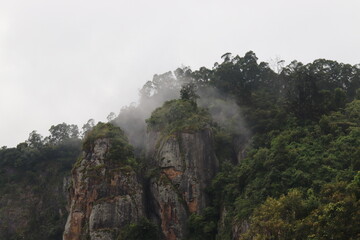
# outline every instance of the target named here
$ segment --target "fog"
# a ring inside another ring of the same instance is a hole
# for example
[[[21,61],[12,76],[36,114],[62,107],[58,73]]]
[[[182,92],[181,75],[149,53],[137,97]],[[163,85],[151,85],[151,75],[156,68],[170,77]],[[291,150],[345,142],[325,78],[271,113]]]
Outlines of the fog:
[[[196,69],[202,66],[210,68],[226,51],[241,55],[252,49],[261,61],[278,58],[285,60],[287,64],[296,59],[304,63],[310,62],[318,58],[325,58],[353,64],[359,63],[360,49],[360,32],[356,30],[360,21],[360,4],[359,0],[338,1],[332,0],[276,1],[237,1],[233,0],[167,1],[162,0],[148,1],[117,1],[69,0],[59,1],[37,0],[14,0],[10,1],[0,0],[0,145],[15,146],[26,139],[32,130],[37,130],[43,135],[48,135],[48,129],[53,125],[64,122],[81,126],[91,118],[100,121],[106,121],[106,116],[111,112],[118,113],[122,107],[138,101],[138,90],[157,73],[163,73],[184,65]]]
[[[141,151],[144,147],[147,130],[146,120],[150,117],[152,112],[157,108],[162,106],[165,101],[180,98],[180,90],[183,85],[191,82],[196,83],[191,77],[187,77],[185,72],[191,68],[184,68],[154,76],[153,80],[146,83],[140,91],[138,104],[133,104],[123,107],[114,122],[115,124],[123,129],[127,135],[131,144],[137,149]],[[234,134],[241,135],[246,138],[249,137],[250,133],[246,125],[239,106],[231,95],[222,93],[213,87],[208,85],[197,87],[196,93],[199,97],[197,103],[198,107],[206,108],[212,116],[213,121],[223,128]]]
[[[232,96],[223,94],[218,90],[214,88],[210,87],[200,88],[199,95],[198,106],[208,109],[214,121],[218,124],[223,128],[228,130],[234,134],[241,135],[247,137],[251,134],[244,119],[241,109]]]
[[[152,81],[148,81],[139,92],[139,97],[138,104],[134,103],[128,106],[123,107],[114,122],[117,125],[123,129],[127,135],[131,144],[137,149],[144,149],[144,143],[146,131],[146,124],[145,120],[150,117],[151,113],[157,108],[162,106],[165,101],[179,98],[180,94],[179,92],[181,88],[182,83],[180,79],[177,79],[173,72],[166,72],[166,73],[154,76]]]

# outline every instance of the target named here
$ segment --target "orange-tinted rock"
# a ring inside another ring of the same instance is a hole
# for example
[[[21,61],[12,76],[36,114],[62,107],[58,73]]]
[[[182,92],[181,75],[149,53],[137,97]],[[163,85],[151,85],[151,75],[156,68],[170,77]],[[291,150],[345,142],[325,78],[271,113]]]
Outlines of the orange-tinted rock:
[[[106,155],[111,147],[109,139],[97,139],[91,152],[83,152],[82,157],[72,173],[72,179],[73,183],[70,195],[71,204],[68,218],[63,236],[63,240],[72,240],[85,238],[94,240],[97,239],[115,239],[118,232],[126,225],[138,221],[141,217],[145,215],[143,200],[143,190],[134,171],[128,170],[124,174],[119,167],[114,165],[106,159]]]
[[[166,176],[171,180],[172,180],[177,177],[183,174],[183,173],[184,172],[180,171],[175,170],[172,166],[171,168],[167,168],[162,170],[163,174],[164,172]]]
[[[195,213],[200,214],[204,208],[208,205],[208,199],[205,190],[210,184],[211,180],[217,172],[218,166],[217,160],[214,153],[211,130],[206,130],[190,133],[181,133],[161,139],[161,134],[149,133],[149,136],[154,136],[158,139],[151,139],[147,149],[147,155],[149,159],[153,159],[153,164],[160,168],[160,176],[154,177],[151,181],[151,192],[156,204],[154,205],[160,208],[155,210],[160,218],[162,232],[166,239],[172,239],[176,240],[184,238],[188,234],[187,225],[187,219],[191,213]]]

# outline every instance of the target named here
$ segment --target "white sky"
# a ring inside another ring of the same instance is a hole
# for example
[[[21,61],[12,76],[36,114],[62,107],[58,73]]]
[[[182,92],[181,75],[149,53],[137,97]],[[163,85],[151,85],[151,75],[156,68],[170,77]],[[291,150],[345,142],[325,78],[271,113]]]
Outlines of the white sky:
[[[306,63],[318,58],[325,58],[352,64],[360,63],[360,0],[255,0],[251,1],[233,0],[135,0],[129,1],[60,0],[0,0],[0,146],[13,146],[26,139],[32,130],[37,130],[43,135],[48,135],[48,129],[52,125],[64,122],[81,126],[90,118],[103,122],[111,111],[118,113],[121,107],[137,100],[139,88],[156,73],[162,73],[184,65],[196,69],[202,66],[212,67],[214,62],[219,61],[222,54],[229,52],[243,56],[248,50],[253,50],[261,60],[266,61],[279,55],[288,64],[294,59]]]

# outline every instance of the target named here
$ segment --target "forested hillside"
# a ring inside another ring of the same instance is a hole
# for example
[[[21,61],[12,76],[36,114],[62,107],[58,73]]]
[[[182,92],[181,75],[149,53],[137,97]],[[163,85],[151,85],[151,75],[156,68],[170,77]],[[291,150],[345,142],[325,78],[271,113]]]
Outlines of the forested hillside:
[[[0,151],[0,239],[5,239],[9,240],[16,239],[61,239],[67,215],[67,190],[70,180],[70,172],[75,161],[79,155],[81,150],[81,141],[78,136],[79,132],[76,126],[63,123],[50,128],[51,135],[44,139],[41,135],[34,131],[30,133],[29,139],[13,148],[9,148],[3,147]]]
[[[139,103],[123,108],[115,119],[111,114],[108,124],[100,123],[94,128],[93,120],[83,126],[83,141],[79,136],[78,127],[63,123],[50,128],[50,136],[44,139],[35,132],[31,133],[28,140],[14,148],[0,149],[0,239],[61,239],[71,200],[72,203],[64,239],[151,239],[225,240],[242,239],[360,239],[360,65],[351,65],[323,59],[306,64],[295,61],[284,67],[279,61],[275,73],[266,62],[260,62],[251,50],[242,57],[224,53],[221,63],[215,63],[211,69],[205,67],[195,70],[185,67],[156,76],[141,89]],[[101,215],[99,209],[119,209],[121,205],[137,212],[133,218],[128,215]],[[121,141],[113,141],[120,132]],[[120,156],[126,149],[126,161]],[[70,202],[65,199],[68,190],[70,194]],[[72,182],[68,182],[72,171]],[[177,215],[167,214],[175,211]],[[112,164],[116,160],[120,165]]]

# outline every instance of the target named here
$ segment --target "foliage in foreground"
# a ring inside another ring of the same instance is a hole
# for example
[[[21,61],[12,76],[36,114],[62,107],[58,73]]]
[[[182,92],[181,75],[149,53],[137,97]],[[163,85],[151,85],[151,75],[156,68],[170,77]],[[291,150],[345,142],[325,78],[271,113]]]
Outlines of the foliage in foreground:
[[[255,210],[250,220],[250,230],[240,239],[325,239],[358,239],[360,236],[360,230],[358,227],[360,223],[360,171],[351,182],[342,181],[325,184],[317,195],[310,188],[306,194],[297,189],[290,190],[286,195],[283,195],[276,199],[270,197]]]
[[[212,192],[217,206],[231,211],[230,216],[232,222],[240,224],[245,221],[250,221],[250,230],[240,239],[356,239],[360,236],[357,227],[360,223],[359,181],[360,161],[360,126],[359,122],[360,100],[355,100],[346,105],[345,109],[323,116],[317,123],[313,122],[303,126],[292,123],[284,130],[269,133],[268,142],[249,151],[249,155],[236,168],[223,164],[223,169],[213,181]],[[228,239],[219,235],[219,239]]]

